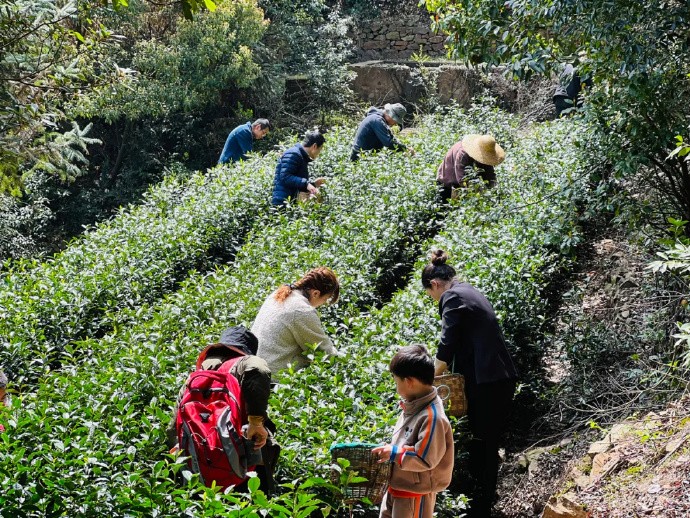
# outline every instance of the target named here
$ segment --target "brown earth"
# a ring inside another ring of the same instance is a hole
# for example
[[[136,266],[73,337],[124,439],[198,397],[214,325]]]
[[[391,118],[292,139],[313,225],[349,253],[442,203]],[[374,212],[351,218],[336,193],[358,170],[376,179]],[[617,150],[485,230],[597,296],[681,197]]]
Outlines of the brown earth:
[[[655,350],[673,331],[671,315],[681,302],[682,294],[656,289],[656,281],[645,268],[651,258],[639,248],[620,237],[597,240],[576,277],[572,296],[566,297],[560,311],[561,319],[555,334],[554,347],[545,364],[553,383],[572,387],[556,397],[551,412],[534,428],[535,446],[509,455],[499,473],[499,499],[494,510],[497,516],[516,518],[542,516],[546,518],[624,517],[651,516],[672,518],[690,515],[690,397],[684,394],[687,380],[675,380],[675,389],[656,392],[644,375],[657,370]],[[596,372],[575,372],[562,350],[558,337],[572,337],[584,321],[588,326],[600,325],[618,341],[617,348]],[[571,386],[581,382],[581,394]],[[668,386],[669,378],[657,373]]]

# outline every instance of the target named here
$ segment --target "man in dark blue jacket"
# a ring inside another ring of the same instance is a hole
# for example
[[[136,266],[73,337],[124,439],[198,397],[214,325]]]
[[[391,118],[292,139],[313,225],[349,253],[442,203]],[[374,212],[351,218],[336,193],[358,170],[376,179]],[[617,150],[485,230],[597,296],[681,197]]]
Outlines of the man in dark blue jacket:
[[[317,158],[321,151],[325,142],[325,137],[317,130],[307,132],[304,140],[285,151],[279,160],[275,172],[273,193],[271,202],[273,206],[280,206],[286,203],[289,198],[297,198],[299,192],[307,192],[316,196],[319,192],[319,187],[325,183],[325,178],[318,178],[313,182],[309,182],[308,164]]]
[[[585,86],[591,89],[592,85],[592,78],[588,75],[582,80],[577,69],[571,64],[566,64],[559,78],[559,83],[553,95],[553,100],[556,110],[557,117],[572,114],[575,109],[582,106],[582,101],[579,97],[580,93]]]
[[[270,122],[266,119],[258,119],[253,123],[248,122],[235,128],[228,136],[219,159],[219,164],[223,164],[247,159],[247,153],[252,151],[253,147],[253,141],[262,139],[266,136],[271,128]]]
[[[390,127],[395,125],[402,126],[406,110],[402,104],[397,103],[395,104],[385,104],[383,109],[373,107],[369,109],[365,118],[360,124],[356,133],[351,154],[351,160],[355,161],[359,159],[360,152],[368,150],[379,150],[385,147],[391,149],[398,151],[404,151],[407,149],[405,145],[396,140],[391,131]]]

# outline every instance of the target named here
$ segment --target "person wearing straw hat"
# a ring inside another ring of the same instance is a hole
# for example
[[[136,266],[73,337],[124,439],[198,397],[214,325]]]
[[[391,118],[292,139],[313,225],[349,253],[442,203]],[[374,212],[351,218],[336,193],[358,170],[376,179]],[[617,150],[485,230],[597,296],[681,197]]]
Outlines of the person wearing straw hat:
[[[494,168],[505,160],[505,152],[501,146],[497,144],[495,138],[490,135],[471,134],[466,136],[451,147],[437,171],[437,181],[440,185],[442,198],[445,202],[452,197],[453,190],[463,186],[465,182],[465,177],[473,168],[477,169],[482,180],[492,187],[497,183]]]
[[[368,110],[366,116],[359,126],[354,139],[350,160],[355,161],[359,159],[361,151],[379,150],[385,147],[397,151],[406,151],[407,147],[396,139],[393,135],[390,128],[395,125],[403,126],[404,118],[407,112],[404,106],[400,103],[388,104],[384,105],[383,109],[372,107]]]

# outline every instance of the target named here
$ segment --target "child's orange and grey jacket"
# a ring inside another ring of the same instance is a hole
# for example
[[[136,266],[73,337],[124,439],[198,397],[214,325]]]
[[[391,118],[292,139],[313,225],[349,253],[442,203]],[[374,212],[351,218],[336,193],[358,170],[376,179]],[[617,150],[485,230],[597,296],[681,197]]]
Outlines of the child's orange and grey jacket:
[[[441,491],[447,488],[451,481],[454,459],[454,446],[451,425],[444,411],[442,401],[438,396],[436,388],[429,394],[416,400],[400,402],[403,412],[396,424],[392,440],[393,448],[390,459],[393,464],[391,475],[389,492],[395,497],[414,497]]]

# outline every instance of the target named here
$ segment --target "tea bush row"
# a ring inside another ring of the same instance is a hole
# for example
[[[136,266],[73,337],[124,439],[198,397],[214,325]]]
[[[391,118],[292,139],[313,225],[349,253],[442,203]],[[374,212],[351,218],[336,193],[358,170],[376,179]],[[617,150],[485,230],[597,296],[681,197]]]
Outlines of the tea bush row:
[[[252,160],[240,165],[217,168],[204,175],[199,172],[186,181],[171,178],[149,191],[143,205],[121,210],[116,217],[86,233],[62,252],[44,263],[24,261],[6,272],[0,279],[0,351],[0,359],[10,368],[12,351],[38,348],[42,351],[60,350],[71,341],[110,329],[122,308],[138,308],[142,303],[153,301],[172,289],[194,268],[208,269],[216,252],[231,256],[241,244],[253,221],[268,211],[267,200],[276,156],[271,155],[261,160]],[[35,370],[40,371],[40,365],[33,365]]]
[[[456,114],[465,121],[433,119],[421,134],[410,139],[419,151],[414,158],[398,155],[372,157],[355,164],[335,157],[346,156],[346,132],[331,139],[333,155],[325,155],[320,168],[330,170],[331,179],[323,205],[295,207],[271,216],[264,227],[255,226],[232,266],[204,275],[191,276],[178,291],[156,306],[143,306],[136,312],[140,324],[117,327],[107,338],[76,343],[72,352],[80,352],[79,361],[65,361],[64,370],[45,376],[34,393],[24,395],[21,408],[13,409],[0,450],[0,484],[8,489],[0,498],[0,506],[8,516],[37,515],[179,516],[184,512],[209,516],[221,514],[214,499],[192,498],[193,488],[178,488],[170,473],[180,465],[164,461],[164,428],[169,420],[172,401],[201,346],[216,337],[222,328],[241,321],[249,325],[265,296],[282,282],[289,282],[310,267],[325,264],[334,268],[343,282],[343,299],[324,319],[335,325],[358,314],[361,307],[381,300],[376,283],[382,271],[396,266],[403,256],[418,256],[420,239],[437,224],[439,213],[433,179],[438,161],[457,134],[447,130],[462,124],[473,130],[471,115]],[[229,496],[228,509],[257,509],[272,505]],[[309,498],[305,488],[279,502],[297,502]],[[478,111],[485,123],[493,112]]]
[[[574,145],[578,138],[585,138],[576,128],[556,123],[537,128],[511,149],[505,164],[500,169],[500,187],[495,191],[479,195],[468,191],[447,217],[445,230],[428,243],[428,249],[442,248],[448,252],[461,280],[466,280],[485,293],[493,303],[508,338],[513,356],[520,367],[523,390],[529,390],[530,382],[538,375],[542,351],[540,339],[547,330],[548,304],[545,293],[556,272],[570,266],[570,246],[582,237],[579,225],[582,204],[588,196],[588,164],[585,149]],[[428,258],[426,252],[417,261],[411,283],[382,308],[346,320],[348,332],[340,339],[340,348],[347,353],[347,359],[334,362],[318,362],[300,372],[286,371],[277,379],[279,384],[271,399],[271,406],[283,446],[284,477],[289,480],[318,476],[327,478],[329,461],[328,446],[333,442],[365,441],[376,442],[388,439],[399,410],[396,405],[395,386],[388,372],[388,362],[398,347],[412,343],[424,343],[434,355],[440,329],[437,305],[424,292],[419,275]]]

